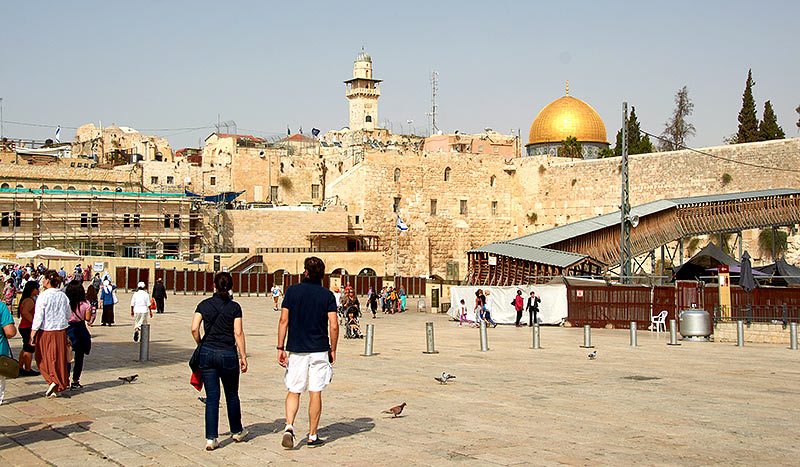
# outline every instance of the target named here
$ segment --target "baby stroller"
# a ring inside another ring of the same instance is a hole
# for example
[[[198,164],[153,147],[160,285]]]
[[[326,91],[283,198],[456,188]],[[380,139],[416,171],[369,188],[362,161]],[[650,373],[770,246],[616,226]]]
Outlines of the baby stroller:
[[[345,313],[346,321],[345,325],[346,329],[345,338],[350,339],[357,338],[364,338],[360,328],[359,317],[361,316],[361,312],[357,306],[354,305],[349,307]]]

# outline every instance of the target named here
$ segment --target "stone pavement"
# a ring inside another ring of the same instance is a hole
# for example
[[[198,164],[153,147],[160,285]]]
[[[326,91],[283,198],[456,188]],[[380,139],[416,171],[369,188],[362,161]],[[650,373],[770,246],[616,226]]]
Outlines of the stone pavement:
[[[53,400],[44,399],[45,382],[40,378],[23,378],[7,382],[6,400],[0,407],[0,463],[8,465],[246,465],[294,462],[341,465],[598,465],[797,464],[800,451],[798,397],[800,393],[800,353],[779,345],[748,345],[740,349],[729,343],[685,343],[677,347],[666,346],[667,337],[640,331],[638,348],[629,348],[627,330],[592,330],[599,359],[587,360],[581,329],[542,327],[542,350],[531,350],[531,328],[500,327],[489,330],[489,352],[480,353],[478,330],[459,327],[445,316],[411,312],[361,321],[375,324],[375,357],[362,357],[364,340],[341,340],[332,384],[325,392],[320,434],[328,443],[313,450],[301,443],[292,451],[279,446],[284,421],[282,371],[275,361],[277,317],[268,298],[242,297],[250,370],[241,379],[243,422],[251,433],[246,442],[236,444],[223,435],[221,449],[204,452],[204,406],[190,385],[187,361],[194,347],[188,328],[194,307],[203,296],[169,296],[166,313],[152,320],[151,362],[137,363],[138,346],[131,341],[132,319],[118,306],[116,327],[93,327],[94,340],[82,380],[84,389]],[[425,355],[425,321],[434,321],[438,354]],[[299,441],[307,432],[307,399],[304,395],[296,427]],[[379,412],[402,402],[409,403],[402,417],[391,419]],[[458,378],[442,386],[432,379],[446,369]],[[122,385],[116,378],[138,373],[138,382]],[[219,432],[228,431],[223,402]],[[12,343],[16,353],[21,345],[17,337]],[[130,298],[120,293],[121,304]]]

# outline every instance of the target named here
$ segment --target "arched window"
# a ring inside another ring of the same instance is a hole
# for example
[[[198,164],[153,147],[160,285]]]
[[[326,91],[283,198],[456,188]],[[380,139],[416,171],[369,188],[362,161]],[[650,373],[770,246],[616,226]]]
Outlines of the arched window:
[[[447,167],[444,172],[444,181],[450,181],[451,168],[449,167]]]
[[[104,186],[103,191],[109,191],[111,190],[107,187],[105,187]]]
[[[40,188],[42,190],[47,190],[50,188],[46,185],[41,185]]]
[[[64,189],[59,185],[57,185],[53,187],[53,190],[60,190]]]
[[[0,189],[6,189],[10,188],[10,185],[7,183],[2,183],[4,184],[0,185]]]
[[[118,187],[117,187],[115,191],[118,192],[122,192],[122,188]]]
[[[401,172],[399,168],[396,168],[394,171],[394,180],[395,182],[399,182],[400,180],[400,174]]]
[[[25,187],[21,184],[19,184],[15,187],[18,189],[22,189]]]
[[[494,187],[496,182],[496,176],[494,175],[493,174],[490,178],[490,187]]]
[[[367,115],[365,119],[366,122],[368,123],[372,122],[372,116],[368,115]]]
[[[76,189],[76,187],[72,186],[70,186],[66,189],[73,191],[77,190]]]

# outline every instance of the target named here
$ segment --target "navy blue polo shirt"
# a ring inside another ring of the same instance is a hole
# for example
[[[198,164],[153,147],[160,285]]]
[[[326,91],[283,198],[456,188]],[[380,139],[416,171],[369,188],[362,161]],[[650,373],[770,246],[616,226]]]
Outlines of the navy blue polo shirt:
[[[328,333],[328,313],[337,313],[336,301],[332,292],[322,286],[321,281],[306,278],[300,283],[291,286],[287,289],[281,307],[289,309],[288,336],[286,350],[291,352],[299,353],[326,352],[330,350],[330,345]]]

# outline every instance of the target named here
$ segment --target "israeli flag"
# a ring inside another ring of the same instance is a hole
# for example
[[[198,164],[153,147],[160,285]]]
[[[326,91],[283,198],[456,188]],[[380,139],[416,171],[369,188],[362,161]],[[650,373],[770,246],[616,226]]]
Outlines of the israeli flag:
[[[404,223],[398,215],[397,218],[397,223],[396,225],[398,230],[402,231],[406,231],[408,230],[408,226]]]
[[[316,128],[312,128],[312,134],[315,138],[316,137],[320,134],[320,130]]]
[[[58,125],[56,130],[55,133],[55,138],[56,142],[60,143],[61,142],[60,135],[60,125]]]

